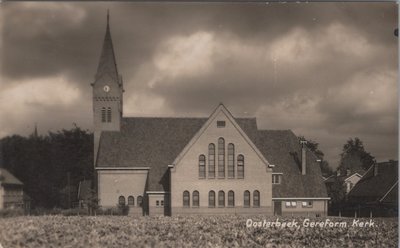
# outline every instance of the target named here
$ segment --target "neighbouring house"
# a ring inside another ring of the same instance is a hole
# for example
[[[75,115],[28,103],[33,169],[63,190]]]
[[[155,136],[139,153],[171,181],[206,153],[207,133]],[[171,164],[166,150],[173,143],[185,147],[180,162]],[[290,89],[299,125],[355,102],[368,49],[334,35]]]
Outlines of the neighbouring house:
[[[348,202],[349,206],[346,208],[350,208],[359,216],[397,216],[398,210],[398,161],[389,160],[391,161],[376,163],[372,166],[369,169],[352,190],[348,193]]]
[[[29,211],[30,205],[30,198],[26,195],[24,195],[23,187],[23,183],[19,180],[7,170],[3,168],[0,168],[0,209],[6,209],[21,208]]]
[[[326,178],[323,178],[326,185],[328,187],[338,180],[342,180],[345,187],[345,190],[346,196],[350,191],[358,182],[362,177],[364,175],[365,171],[361,169],[354,171],[349,170],[351,169],[347,169],[345,174],[340,174],[340,173],[339,169],[335,174],[330,176]]]
[[[200,118],[170,117],[123,117],[123,96],[124,88],[122,78],[118,73],[107,14],[107,27],[98,69],[93,84],[94,156],[96,174],[95,183],[100,206],[106,208],[118,205],[128,205],[130,214],[147,215],[210,214],[247,214],[323,216],[327,214],[328,197],[317,158],[291,130],[258,130],[256,118],[241,118],[233,116],[223,104],[219,104],[208,117]]]
[[[92,180],[84,180],[79,182],[78,191],[78,204],[79,208],[88,208],[90,205],[93,198]]]

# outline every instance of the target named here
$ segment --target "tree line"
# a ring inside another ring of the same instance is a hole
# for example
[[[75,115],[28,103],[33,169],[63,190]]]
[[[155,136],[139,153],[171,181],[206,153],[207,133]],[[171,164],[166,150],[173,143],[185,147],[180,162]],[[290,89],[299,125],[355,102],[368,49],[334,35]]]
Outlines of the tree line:
[[[72,129],[68,130],[64,129],[56,132],[49,132],[47,135],[39,136],[35,133],[27,137],[16,135],[8,136],[1,139],[1,155],[0,165],[9,171],[20,180],[24,183],[24,191],[31,199],[31,203],[32,207],[52,208],[56,207],[67,208],[71,207],[72,203],[77,200],[77,187],[80,181],[86,179],[92,179],[94,170],[93,165],[93,134],[74,125]]]

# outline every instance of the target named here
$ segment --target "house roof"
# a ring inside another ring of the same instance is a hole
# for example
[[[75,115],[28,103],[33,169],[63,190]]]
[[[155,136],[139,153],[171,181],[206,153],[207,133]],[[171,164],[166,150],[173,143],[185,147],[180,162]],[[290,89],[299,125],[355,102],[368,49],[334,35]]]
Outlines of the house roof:
[[[270,163],[275,165],[273,171],[283,173],[281,184],[273,184],[273,198],[298,197],[298,198],[305,197],[327,197],[326,187],[321,176],[321,171],[315,155],[307,149],[306,156],[306,175],[302,175],[301,170],[301,146],[296,135],[290,130],[260,130],[255,142],[266,158]]]
[[[3,168],[0,168],[0,185],[23,185],[23,183],[9,172],[9,171]]]
[[[398,161],[390,161],[386,162],[377,163],[371,167],[349,193],[348,197],[350,201],[355,201],[359,203],[366,202],[374,202],[379,201],[386,195],[385,199],[388,200],[396,196],[397,198],[397,186],[393,187],[398,181]],[[377,166],[377,175],[374,175],[375,166]]]
[[[186,145],[201,128],[209,118],[157,118],[135,117],[133,118],[123,118],[120,132],[114,131],[103,131],[101,135],[97,163],[97,168],[112,167],[149,167],[148,184],[146,190],[151,191],[169,191],[168,170],[168,165],[172,163]],[[289,130],[257,130],[256,118],[234,118],[240,127],[261,152],[268,162],[275,165],[273,171],[283,173],[282,185],[273,185],[273,197],[327,197],[326,189],[322,179],[319,165],[314,154],[307,150],[307,175],[301,175],[301,147],[295,134]]]

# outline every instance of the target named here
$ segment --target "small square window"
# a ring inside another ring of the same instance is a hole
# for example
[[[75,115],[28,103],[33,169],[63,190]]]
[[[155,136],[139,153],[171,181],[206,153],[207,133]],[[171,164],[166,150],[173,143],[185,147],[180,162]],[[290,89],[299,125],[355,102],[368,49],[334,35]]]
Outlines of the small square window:
[[[217,127],[220,128],[224,128],[226,126],[226,122],[224,121],[217,121]]]
[[[165,201],[161,200],[161,206],[164,206],[164,202]]]
[[[291,205],[291,203],[287,201],[286,200],[285,205],[286,207],[290,207]]]
[[[160,204],[161,203],[157,200],[156,202],[156,206],[159,206]]]
[[[296,201],[292,201],[291,204],[292,207],[296,207],[297,206],[297,202]]]

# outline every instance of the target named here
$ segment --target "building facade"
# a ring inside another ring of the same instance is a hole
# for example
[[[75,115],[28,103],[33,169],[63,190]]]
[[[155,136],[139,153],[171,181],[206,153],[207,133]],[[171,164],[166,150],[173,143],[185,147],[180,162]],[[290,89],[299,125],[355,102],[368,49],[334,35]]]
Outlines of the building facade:
[[[120,205],[129,205],[129,213],[139,215],[215,214],[313,215],[318,216],[326,215],[328,198],[316,156],[308,150],[291,130],[258,130],[256,118],[238,118],[233,116],[223,104],[219,104],[208,117],[198,118],[123,117],[123,85],[122,78],[118,73],[107,15],[107,28],[97,72],[93,84],[94,154],[95,167],[97,174],[97,191],[100,205],[105,208]]]

